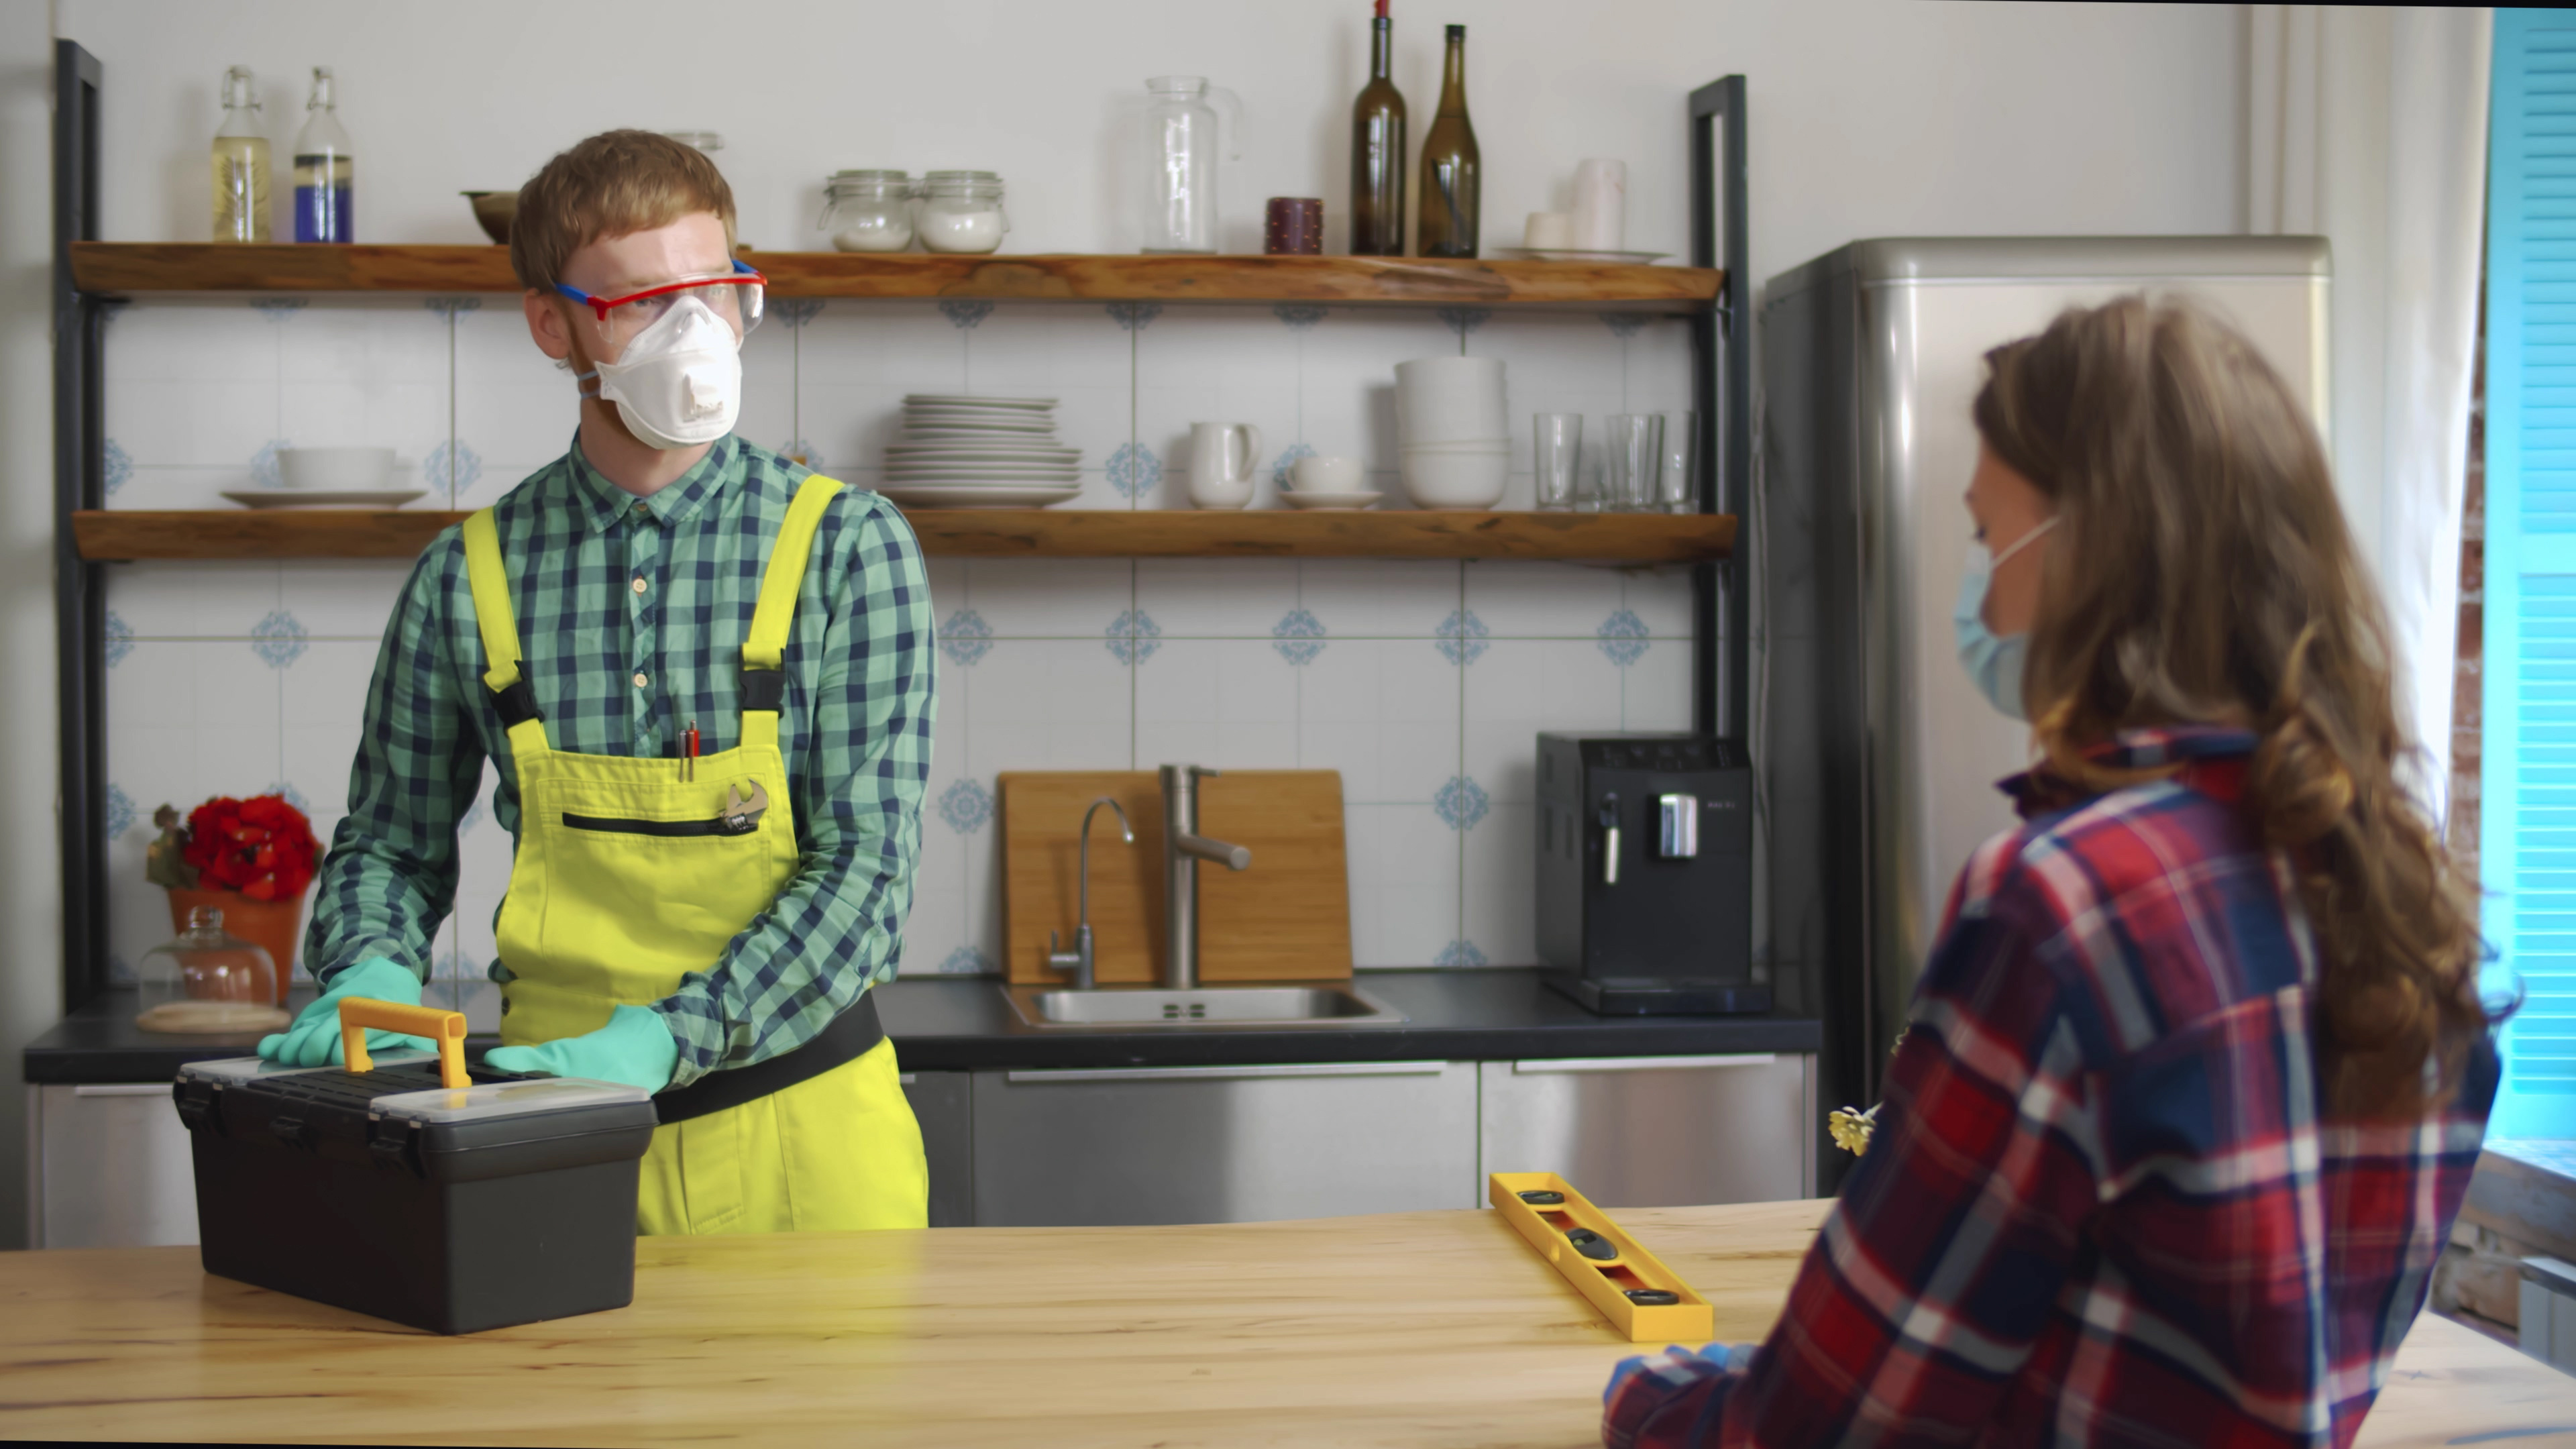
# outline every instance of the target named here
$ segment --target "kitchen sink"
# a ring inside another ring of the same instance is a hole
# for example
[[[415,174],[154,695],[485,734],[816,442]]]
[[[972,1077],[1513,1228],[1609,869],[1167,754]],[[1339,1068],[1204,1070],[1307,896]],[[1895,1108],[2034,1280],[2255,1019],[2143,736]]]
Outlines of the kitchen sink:
[[[1107,987],[1088,990],[1035,987],[1004,988],[1015,1012],[1029,1026],[1044,1028],[1131,1028],[1138,1027],[1213,1028],[1237,1027],[1358,1026],[1401,1024],[1406,1015],[1354,986],[1250,986],[1171,989],[1150,987]]]

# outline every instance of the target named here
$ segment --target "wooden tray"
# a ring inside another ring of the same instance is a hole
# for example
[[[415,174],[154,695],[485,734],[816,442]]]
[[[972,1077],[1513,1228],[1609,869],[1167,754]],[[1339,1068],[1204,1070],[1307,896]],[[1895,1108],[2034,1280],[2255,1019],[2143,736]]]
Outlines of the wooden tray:
[[[1338,771],[1233,771],[1200,782],[1200,833],[1251,849],[1254,863],[1244,873],[1202,863],[1199,871],[1201,981],[1348,979],[1352,969],[1341,785]],[[1078,846],[1083,813],[1093,799],[1107,795],[1122,804],[1137,837],[1131,846],[1120,839],[1115,816],[1104,810],[1092,829],[1090,901],[1098,982],[1147,984],[1160,981],[1163,961],[1162,803],[1158,775],[1153,771],[1015,772],[1000,775],[1006,978],[1017,985],[1068,981],[1043,965],[1050,929],[1068,951],[1077,921]]]

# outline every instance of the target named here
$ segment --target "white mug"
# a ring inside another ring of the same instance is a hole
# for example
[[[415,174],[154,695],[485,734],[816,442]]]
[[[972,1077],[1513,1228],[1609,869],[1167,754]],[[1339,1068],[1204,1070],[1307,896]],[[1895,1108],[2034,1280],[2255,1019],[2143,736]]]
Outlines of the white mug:
[[[1199,422],[1192,424],[1190,461],[1187,473],[1187,493],[1193,505],[1201,509],[1239,509],[1245,507],[1253,497],[1255,476],[1261,451],[1261,434],[1255,425]]]
[[[1292,471],[1293,488],[1299,491],[1320,493],[1358,491],[1365,488],[1365,472],[1360,459],[1338,456],[1308,456],[1297,460]]]

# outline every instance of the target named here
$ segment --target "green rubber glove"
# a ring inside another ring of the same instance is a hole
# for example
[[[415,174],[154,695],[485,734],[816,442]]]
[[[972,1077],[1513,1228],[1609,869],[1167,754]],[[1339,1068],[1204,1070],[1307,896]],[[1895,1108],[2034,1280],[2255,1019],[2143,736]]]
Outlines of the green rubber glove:
[[[484,1064],[496,1070],[539,1073],[621,1083],[657,1093],[668,1085],[678,1062],[679,1048],[659,1013],[646,1006],[616,1005],[607,1025],[590,1033],[535,1046],[501,1047],[485,1053]]]
[[[323,993],[303,1009],[284,1033],[263,1036],[256,1050],[261,1058],[299,1067],[316,1067],[344,1062],[337,1004],[344,998],[367,998],[417,1006],[422,1000],[422,982],[410,969],[388,958],[370,956],[334,975]],[[369,1028],[364,1038],[370,1051],[403,1049],[434,1050],[434,1043],[425,1038]]]

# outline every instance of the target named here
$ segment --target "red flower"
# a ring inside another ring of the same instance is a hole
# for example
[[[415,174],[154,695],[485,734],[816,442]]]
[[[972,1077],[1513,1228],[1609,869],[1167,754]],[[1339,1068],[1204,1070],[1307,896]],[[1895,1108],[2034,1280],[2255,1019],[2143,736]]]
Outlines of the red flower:
[[[182,857],[199,870],[202,887],[238,891],[256,900],[290,900],[299,897],[314,876],[319,847],[306,817],[277,794],[242,800],[224,797],[213,798],[192,812]]]

